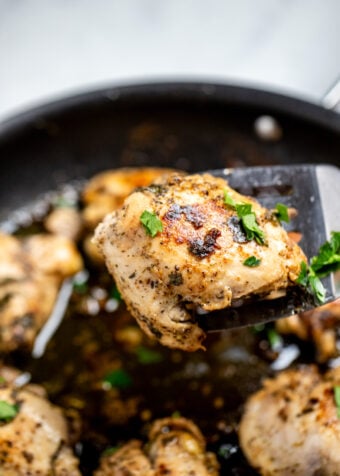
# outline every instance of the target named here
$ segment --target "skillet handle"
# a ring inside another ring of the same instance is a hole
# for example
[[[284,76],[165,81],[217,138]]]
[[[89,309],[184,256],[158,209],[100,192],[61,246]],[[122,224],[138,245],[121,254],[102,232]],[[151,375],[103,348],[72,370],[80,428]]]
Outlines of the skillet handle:
[[[340,113],[340,76],[339,76],[329,89],[324,96],[321,101],[322,105],[327,109],[329,109]]]

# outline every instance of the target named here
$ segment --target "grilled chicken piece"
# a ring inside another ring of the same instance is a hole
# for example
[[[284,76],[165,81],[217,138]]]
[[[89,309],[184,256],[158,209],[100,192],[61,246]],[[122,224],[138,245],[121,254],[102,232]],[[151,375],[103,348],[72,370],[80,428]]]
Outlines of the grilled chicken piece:
[[[300,339],[305,341],[310,340],[315,344],[316,350],[316,358],[318,362],[323,363],[336,355],[338,351],[337,346],[337,325],[340,320],[340,299],[315,309],[304,313],[300,315],[295,315],[276,321],[275,325],[279,333],[284,334],[291,334],[295,335]]]
[[[149,441],[143,448],[142,441],[132,440],[112,455],[103,457],[99,469],[95,472],[95,476],[115,476],[128,474],[132,476],[158,476],[162,475],[177,476],[218,476],[219,465],[214,454],[206,452],[204,438],[197,426],[191,421],[184,418],[166,418],[153,422],[149,434]]]
[[[17,388],[11,383],[2,381],[0,385],[0,400],[2,404],[16,405],[17,414],[7,420],[0,418],[0,475],[5,476],[46,476],[50,475],[61,476],[81,476],[78,467],[78,462],[68,445],[68,432],[66,422],[61,410],[46,400],[43,388],[36,385],[28,385],[23,388]]]
[[[125,168],[106,171],[94,176],[85,187],[83,193],[82,198],[85,206],[83,212],[83,218],[88,228],[92,231],[107,214],[119,208],[123,203],[126,197],[134,190],[139,187],[143,187],[147,186],[165,174],[173,172],[171,169],[148,167],[140,167],[136,168]]]
[[[0,233],[0,352],[12,351],[20,347],[31,348],[35,337],[38,332],[48,318],[53,308],[58,292],[59,287],[65,278],[74,274],[82,268],[82,260],[73,243],[67,238],[50,235],[34,235],[25,239],[20,239]]]
[[[178,176],[174,174],[161,183],[134,192],[126,199],[122,208],[108,216],[96,230],[95,241],[103,254],[107,265],[131,313],[149,336],[157,338],[164,345],[189,351],[200,349],[206,333],[195,324],[187,308],[188,304],[211,311],[230,306],[232,301],[255,294],[268,294],[293,284],[299,274],[301,261],[306,259],[299,247],[291,240],[275,218],[255,201],[239,194],[227,186],[224,180],[207,175]],[[266,244],[258,244],[254,239],[248,240],[234,209],[223,202],[226,190],[235,202],[251,204],[259,226],[266,235]],[[161,222],[163,230],[152,238],[146,231],[140,219],[145,210],[156,215]],[[256,267],[245,266],[243,261],[253,256],[261,260],[260,265]]]
[[[239,433],[241,446],[250,463],[264,476],[273,476],[338,475],[340,466],[340,423],[334,397],[334,387],[340,385],[340,368],[332,370],[324,376],[320,375],[315,367],[304,367],[297,370],[288,370],[279,374],[273,379],[265,381],[263,388],[250,397],[246,404],[244,413],[240,426]]]

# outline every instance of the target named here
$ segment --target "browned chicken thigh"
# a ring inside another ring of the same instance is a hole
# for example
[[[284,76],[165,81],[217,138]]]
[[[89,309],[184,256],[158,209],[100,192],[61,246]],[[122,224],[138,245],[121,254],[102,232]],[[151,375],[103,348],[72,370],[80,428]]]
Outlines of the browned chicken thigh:
[[[6,352],[21,348],[31,348],[35,337],[40,329],[49,317],[55,303],[60,285],[65,278],[74,274],[82,268],[82,259],[73,242],[64,237],[52,235],[34,235],[28,238],[21,239],[0,233],[0,351]]]
[[[250,397],[246,404],[245,411],[240,426],[239,433],[241,446],[250,463],[259,471],[262,476],[304,476],[315,475],[335,476],[339,475],[340,461],[340,421],[335,400],[334,389],[340,385],[340,368],[329,371],[325,376],[321,376],[315,367],[304,367],[297,370],[288,370],[280,373],[274,379],[266,380],[262,389]]]
[[[174,476],[218,476],[219,468],[216,457],[213,453],[206,452],[204,439],[200,431],[194,423],[184,418],[167,418],[154,421],[149,432],[149,441],[144,447],[141,441],[133,440],[126,444],[111,456],[103,456],[100,467],[95,473],[95,476],[121,476],[125,475],[136,476],[159,476],[163,475]]]
[[[1,369],[2,379],[0,385],[0,475],[7,476],[80,476],[77,459],[68,445],[68,431],[66,421],[60,409],[48,402],[43,388],[36,385],[27,385],[22,388],[16,388],[13,379],[16,372],[10,369]],[[9,377],[9,381],[3,378]]]
[[[126,199],[122,208],[108,216],[96,231],[95,240],[118,287],[130,311],[145,332],[167,346],[192,351],[201,348],[205,333],[194,321],[189,308],[199,307],[206,311],[221,309],[231,305],[233,301],[253,295],[266,295],[294,284],[299,274],[301,262],[306,259],[300,248],[290,239],[273,214],[259,205],[256,201],[241,195],[230,188],[224,180],[207,174],[203,175],[182,176],[173,174],[156,185],[135,191]],[[248,211],[249,228],[245,229],[244,223],[230,203],[244,206]],[[258,265],[253,267],[245,265],[247,259],[256,259]]]

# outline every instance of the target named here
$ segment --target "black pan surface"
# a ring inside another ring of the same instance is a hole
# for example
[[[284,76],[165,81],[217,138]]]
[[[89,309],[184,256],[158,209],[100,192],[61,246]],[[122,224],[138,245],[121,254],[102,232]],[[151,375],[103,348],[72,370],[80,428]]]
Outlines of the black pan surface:
[[[0,124],[0,188],[1,218],[10,210],[24,203],[59,183],[75,178],[88,177],[99,170],[120,166],[155,164],[162,166],[173,166],[193,171],[233,166],[317,162],[339,164],[340,134],[340,116],[317,106],[275,94],[240,87],[206,84],[185,84],[155,84],[105,89],[55,102],[20,115]],[[254,120],[265,113],[277,119],[283,130],[282,140],[275,142],[262,142],[254,132]]]
[[[153,84],[125,87],[114,87],[59,101],[28,112],[0,124],[0,222],[8,218],[12,211],[29,203],[42,194],[66,182],[89,177],[100,170],[125,166],[151,165],[176,167],[190,171],[251,165],[311,163],[325,162],[339,165],[340,135],[340,119],[338,115],[311,104],[278,95],[246,88],[207,84]],[[136,436],[143,426],[143,421],[135,417],[130,426],[108,423],[108,417],[98,412],[98,404],[107,397],[91,387],[87,374],[99,372],[97,362],[122,358],[131,373],[135,372],[134,391],[141,392],[141,409],[152,412],[152,417],[164,416],[176,410],[197,421],[208,438],[209,447],[221,454],[222,474],[245,475],[257,474],[247,465],[238,447],[235,430],[245,398],[259,386],[262,377],[271,373],[270,359],[263,350],[268,344],[264,335],[258,336],[248,330],[233,331],[219,338],[210,335],[207,344],[208,352],[189,356],[165,350],[161,361],[140,371],[135,369],[135,358],[118,347],[113,350],[110,340],[102,337],[129,319],[123,308],[116,316],[98,316],[90,320],[78,315],[65,320],[42,360],[32,361],[25,355],[15,355],[10,363],[32,372],[34,380],[45,385],[53,401],[66,407],[81,401],[85,406],[80,409],[86,422],[79,452],[83,474],[89,474],[96,466],[99,454],[108,445]],[[270,142],[261,140],[254,131],[254,121],[261,115],[272,115],[284,131],[280,140]],[[79,343],[84,329],[99,343],[99,354],[89,355]],[[60,374],[58,369],[67,369],[68,374]],[[303,361],[310,359],[308,348]],[[129,389],[123,398],[130,398]],[[155,352],[164,352],[158,346]]]

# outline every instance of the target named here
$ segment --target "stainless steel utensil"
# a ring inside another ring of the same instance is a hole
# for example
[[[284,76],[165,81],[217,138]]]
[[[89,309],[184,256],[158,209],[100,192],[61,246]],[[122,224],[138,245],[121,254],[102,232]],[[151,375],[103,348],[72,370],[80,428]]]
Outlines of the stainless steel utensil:
[[[264,206],[271,209],[279,202],[296,209],[298,214],[286,227],[287,231],[299,232],[302,236],[300,244],[308,259],[317,254],[320,247],[330,236],[330,231],[340,231],[340,169],[332,165],[312,165],[308,165],[251,167],[232,169],[215,170],[209,171],[212,175],[226,179],[231,187],[243,194],[254,197]],[[297,286],[287,290],[286,294],[276,299],[261,299],[249,301],[239,301],[233,306],[220,311],[209,313],[209,318],[205,315],[196,317],[203,328],[208,331],[214,331],[255,324],[277,319],[308,310],[317,306],[312,297],[302,289]],[[336,299],[340,294],[340,281],[334,274],[322,280],[326,290],[326,303]]]

